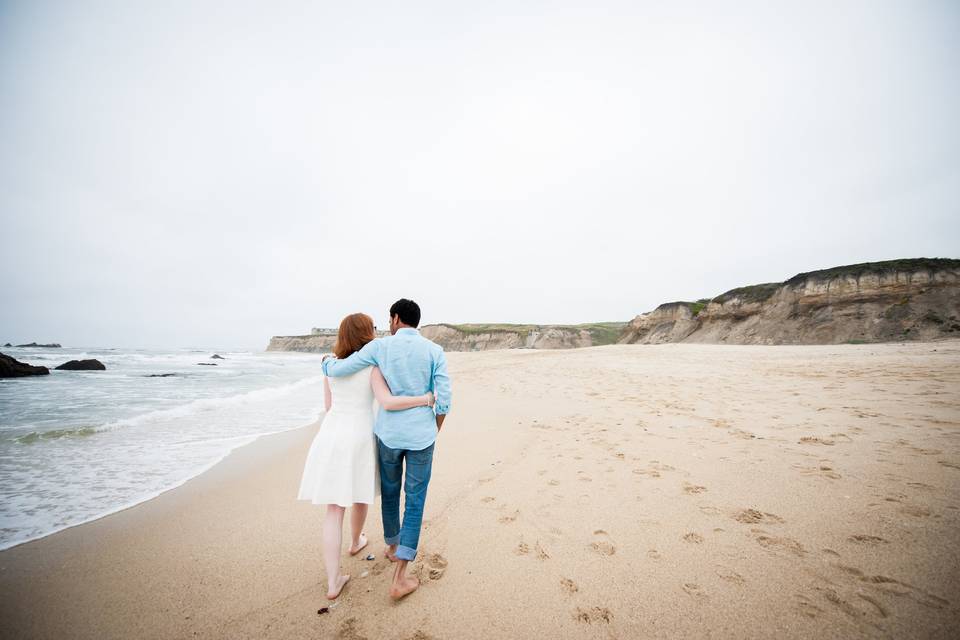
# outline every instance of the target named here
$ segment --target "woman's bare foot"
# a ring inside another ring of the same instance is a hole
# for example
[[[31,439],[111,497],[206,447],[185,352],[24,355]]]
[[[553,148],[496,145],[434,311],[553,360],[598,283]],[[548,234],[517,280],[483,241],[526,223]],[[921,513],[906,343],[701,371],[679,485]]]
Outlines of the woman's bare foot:
[[[396,549],[396,545],[390,545],[385,547],[384,554],[385,557],[392,562],[397,562],[398,560],[395,554]]]
[[[406,576],[398,582],[394,582],[391,586],[390,591],[390,596],[395,600],[399,600],[413,592],[420,586],[419,580],[413,576]]]
[[[368,540],[364,533],[361,533],[359,537],[359,543],[355,548],[352,544],[349,549],[349,555],[356,555],[360,551],[367,546]]]
[[[350,577],[349,575],[341,575],[338,580],[338,584],[334,590],[329,590],[326,596],[328,600],[335,600],[339,596],[347,582],[349,581]]]

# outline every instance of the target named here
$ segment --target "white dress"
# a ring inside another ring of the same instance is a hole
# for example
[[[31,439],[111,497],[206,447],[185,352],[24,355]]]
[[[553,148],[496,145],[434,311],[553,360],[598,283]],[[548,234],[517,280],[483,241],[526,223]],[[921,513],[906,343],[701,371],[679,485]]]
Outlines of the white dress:
[[[346,507],[356,503],[372,504],[376,496],[380,495],[376,445],[373,430],[375,416],[374,397],[370,382],[372,367],[368,367],[350,376],[328,379],[332,397],[331,409],[325,415],[308,453],[298,494],[298,500],[308,500],[315,504],[335,504]]]

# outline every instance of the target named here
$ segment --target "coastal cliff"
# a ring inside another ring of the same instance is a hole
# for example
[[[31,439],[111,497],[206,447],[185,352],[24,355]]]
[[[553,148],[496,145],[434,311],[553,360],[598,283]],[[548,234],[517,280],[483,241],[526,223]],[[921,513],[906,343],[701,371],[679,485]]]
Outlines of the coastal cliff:
[[[960,260],[922,258],[851,265],[799,274],[782,283],[769,283],[734,289],[711,299],[667,303],[637,317],[627,325],[618,342],[649,344],[672,342],[748,344],[831,344],[851,342],[878,342],[908,340],[932,340],[947,337],[960,337]]]
[[[676,342],[742,344],[827,344],[960,338],[960,259],[921,258],[849,265],[799,274],[785,281],[736,288],[713,298],[665,303],[627,323],[613,322],[572,325],[479,324],[436,324],[420,327],[421,334],[449,351],[472,351],[506,349],[566,349],[612,344],[652,344]],[[266,351],[330,352],[336,340],[336,329],[313,329],[310,335],[272,337]]]
[[[270,340],[268,345],[265,351],[294,351],[314,353],[330,353],[336,340],[336,335],[312,335],[278,336],[273,336]]]
[[[426,325],[420,328],[422,335],[440,345],[447,351],[471,351],[524,348],[531,349],[563,349],[596,346],[615,343],[620,336],[626,323],[617,322],[576,325],[530,325],[508,324],[446,324]]]
[[[272,336],[265,351],[292,351],[312,353],[330,353],[336,341],[337,335],[337,329],[323,328],[312,328],[311,334],[287,336]],[[385,331],[376,331],[377,337],[382,337],[389,334]]]

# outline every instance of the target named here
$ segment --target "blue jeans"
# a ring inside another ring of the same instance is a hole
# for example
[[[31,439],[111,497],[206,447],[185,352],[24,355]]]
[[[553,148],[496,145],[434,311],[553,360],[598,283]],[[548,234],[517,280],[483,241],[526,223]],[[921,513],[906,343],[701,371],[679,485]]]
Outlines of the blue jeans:
[[[398,545],[396,555],[398,559],[412,561],[416,556],[427,489],[431,475],[434,444],[420,450],[391,449],[377,438],[379,473],[380,471],[382,517],[385,539],[387,545]],[[401,479],[405,496],[405,503],[402,527],[400,521],[400,503]],[[406,470],[404,475],[404,459],[406,463]]]

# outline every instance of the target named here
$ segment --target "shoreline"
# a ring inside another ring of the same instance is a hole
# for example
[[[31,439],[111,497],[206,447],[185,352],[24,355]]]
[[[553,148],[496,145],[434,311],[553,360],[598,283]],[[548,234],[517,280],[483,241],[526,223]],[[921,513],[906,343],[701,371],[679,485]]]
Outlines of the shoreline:
[[[204,514],[196,513],[197,507],[212,506],[206,498],[210,493],[234,492],[234,486],[252,471],[264,465],[275,466],[290,450],[306,449],[320,423],[318,419],[310,424],[264,435],[234,449],[202,472],[152,498],[103,516],[0,551],[0,580],[6,593],[14,593],[18,582],[12,574],[21,573],[35,588],[27,599],[42,608],[45,603],[51,610],[70,611],[66,617],[74,622],[86,618],[81,609],[103,604],[81,589],[75,592],[73,597],[88,601],[71,607],[69,602],[57,601],[60,568],[74,569],[67,581],[99,584],[99,589],[114,593],[114,604],[125,599],[123,592],[124,581],[112,570],[96,560],[97,556],[121,556],[136,563],[140,559],[137,545],[150,538],[152,546],[170,546],[158,537],[158,532],[177,530],[179,526],[171,526],[169,519],[184,521],[194,520],[200,531],[206,526]],[[83,632],[50,620],[34,621],[27,628],[15,633],[11,626],[0,631],[0,637],[123,637],[129,635],[94,623]],[[4,597],[0,611],[4,620],[26,622],[23,617],[29,613]],[[160,634],[157,629],[143,628],[129,634],[144,637],[170,637],[166,630]],[[126,611],[123,627],[134,625],[140,614],[138,605]],[[168,549],[168,557],[153,562],[155,571],[163,571],[166,563],[177,554]],[[172,575],[168,597],[174,595],[178,576]],[[39,622],[43,628],[26,631]],[[119,569],[120,575],[126,577],[127,571]]]
[[[960,580],[960,552],[953,543],[960,518],[960,344],[955,343],[771,347],[692,345],[609,346],[565,351],[509,351],[448,354],[454,389],[453,409],[438,440],[415,571],[423,581],[419,591],[397,604],[386,595],[391,566],[383,557],[379,507],[371,508],[365,529],[375,561],[345,556],[343,566],[353,579],[327,615],[321,549],[322,508],[295,499],[303,463],[319,422],[261,437],[181,485],[123,511],[0,552],[0,637],[159,638],[504,638],[535,634],[569,638],[712,636],[812,638],[896,636],[948,637],[960,624],[960,605],[953,591]]]
[[[179,488],[194,479],[210,471],[217,465],[223,462],[238,449],[253,445],[261,439],[313,426],[322,421],[322,416],[317,420],[309,424],[292,427],[278,431],[268,432],[254,435],[237,437],[247,440],[232,447],[221,456],[208,464],[203,466],[175,484],[171,486],[145,496],[137,500],[97,514],[79,522],[69,524],[32,537],[7,543],[0,543],[0,553],[27,543],[38,541],[66,530],[84,525],[115,514],[144,504],[168,492]]]

